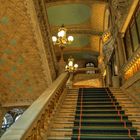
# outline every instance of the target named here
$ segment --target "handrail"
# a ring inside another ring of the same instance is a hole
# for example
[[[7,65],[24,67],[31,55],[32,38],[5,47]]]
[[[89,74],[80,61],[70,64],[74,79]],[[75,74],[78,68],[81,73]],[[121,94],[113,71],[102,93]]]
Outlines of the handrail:
[[[78,68],[77,71],[78,72],[91,71],[99,71],[99,68],[95,67],[88,67],[84,68]]]
[[[68,73],[64,72],[66,73],[61,74],[52,84],[49,88],[48,87],[41,96],[30,106],[18,120],[9,128],[1,138],[0,140],[39,140],[43,139],[42,133],[47,129],[50,119],[54,112],[55,108],[57,105],[65,85],[68,78]]]

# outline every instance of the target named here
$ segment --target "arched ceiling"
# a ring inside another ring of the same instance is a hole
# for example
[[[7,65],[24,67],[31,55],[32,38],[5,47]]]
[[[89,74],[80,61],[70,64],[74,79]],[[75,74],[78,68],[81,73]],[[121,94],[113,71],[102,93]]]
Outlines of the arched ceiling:
[[[46,1],[46,6],[48,18],[52,35],[56,35],[59,27],[63,24],[65,25],[65,26],[68,30],[68,35],[70,35],[74,36],[74,42],[70,45],[67,46],[64,50],[64,55],[65,61],[71,54],[76,59],[80,60],[93,61],[97,60],[97,57],[99,53],[99,44],[100,36],[101,36],[103,32],[104,20],[104,14],[107,3],[103,0],[97,0],[93,1],[89,0],[84,1],[76,0],[72,1],[72,0],[67,1],[61,0],[54,1],[56,0],[49,0],[51,1]],[[60,50],[58,46],[54,46],[55,51],[58,58],[59,59],[60,54]]]
[[[84,4],[73,4],[69,3],[71,4],[64,4],[52,6],[47,9],[49,21],[51,25],[59,26],[63,24],[64,23],[66,24],[64,25],[79,24],[87,22],[87,20],[89,20],[91,15],[91,11],[90,7]]]

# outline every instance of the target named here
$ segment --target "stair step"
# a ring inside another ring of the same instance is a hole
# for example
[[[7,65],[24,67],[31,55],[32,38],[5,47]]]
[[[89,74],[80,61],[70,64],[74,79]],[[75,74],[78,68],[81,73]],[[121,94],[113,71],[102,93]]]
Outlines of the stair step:
[[[99,136],[92,134],[94,135],[89,136],[91,135],[82,135],[80,136],[80,140],[134,140],[133,138],[135,138],[135,140],[136,140],[140,140],[140,137],[137,136],[131,137],[127,135],[125,136],[118,136],[106,135],[108,136],[104,135],[99,135]],[[79,136],[78,138],[78,135],[73,135],[71,139],[72,140],[78,140]]]
[[[73,92],[72,90],[68,91],[68,93],[62,105],[61,106],[60,110],[53,122],[49,136],[46,138],[49,140],[134,140],[133,137],[135,137],[135,140],[140,140],[140,138],[137,134],[136,128],[132,127],[132,123],[132,122],[128,120],[128,118],[133,119],[138,119],[140,116],[136,116],[136,115],[132,117],[131,112],[135,112],[133,113],[136,114],[139,112],[136,112],[137,108],[131,104],[131,100],[126,97],[122,92],[115,90],[116,94],[112,94],[112,92],[110,92],[108,88],[85,88],[83,89],[79,89],[79,94],[77,89]],[[125,110],[125,108],[129,109],[129,111],[127,111],[122,110],[122,106]],[[139,123],[135,123],[133,126],[139,126]],[[129,114],[129,117],[125,115],[125,111]],[[80,139],[79,136],[79,131],[80,133]]]
[[[78,106],[75,108],[80,109],[85,110],[83,109],[88,110],[88,109],[91,110],[89,109],[96,110],[115,110],[116,108],[120,110],[122,108],[119,106],[114,107],[116,106],[90,106],[92,105],[89,106],[85,105],[87,106],[83,105],[82,106]]]
[[[71,137],[60,137],[56,136],[58,137],[48,137],[47,140],[71,140]]]
[[[109,128],[105,127],[81,127],[80,132],[82,134],[106,134],[117,135],[115,134],[122,135],[128,135],[128,134],[130,130],[131,135],[136,135],[137,133],[136,129],[132,128],[129,128],[129,131],[128,128],[121,128],[123,127],[118,128],[114,128],[108,127]],[[73,133],[76,134],[80,133],[79,132],[79,127],[74,127],[73,129]]]
[[[95,127],[102,126],[106,126],[110,127],[108,126],[113,127],[111,126],[115,127],[122,126],[123,127],[128,126],[126,127],[131,127],[132,125],[132,123],[128,121],[124,122],[123,122],[119,120],[114,120],[116,121],[112,120],[104,120],[106,121],[102,120],[90,120],[92,121],[88,120],[82,120],[81,122],[78,120],[77,122],[75,119],[74,126],[78,126],[79,124],[79,122],[81,126],[97,126]]]
[[[82,110],[83,115],[84,114],[86,113],[87,114],[118,114],[118,111],[112,110]],[[81,111],[80,110],[76,110],[76,114],[81,113]],[[120,114],[124,114],[124,111],[120,110],[120,112],[119,110]]]

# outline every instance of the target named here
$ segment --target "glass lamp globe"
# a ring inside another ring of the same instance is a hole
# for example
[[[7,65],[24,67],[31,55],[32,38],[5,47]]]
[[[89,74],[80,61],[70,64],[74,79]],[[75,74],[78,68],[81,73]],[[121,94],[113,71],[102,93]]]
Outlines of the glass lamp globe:
[[[74,38],[73,36],[68,36],[68,41],[71,42],[75,39]]]
[[[68,65],[72,67],[73,65],[73,61],[69,61]]]
[[[77,68],[78,68],[78,64],[74,64],[74,67]]]
[[[62,30],[58,32],[58,37],[64,37],[66,33],[64,30]]]
[[[55,42],[57,41],[57,37],[56,36],[52,36],[52,41]]]

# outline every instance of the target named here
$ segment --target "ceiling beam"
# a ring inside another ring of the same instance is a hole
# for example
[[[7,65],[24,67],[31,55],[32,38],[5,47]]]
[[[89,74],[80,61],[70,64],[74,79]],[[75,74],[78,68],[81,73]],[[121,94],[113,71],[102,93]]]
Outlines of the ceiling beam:
[[[59,4],[66,3],[81,3],[81,2],[86,4],[95,3],[101,3],[102,2],[107,3],[107,0],[44,0],[47,4],[54,3],[61,3]]]
[[[83,27],[73,27],[69,26],[65,28],[67,28],[67,33],[70,34],[81,34],[85,35],[83,34],[90,35],[102,36],[103,32],[101,31],[96,31],[88,27],[87,28],[85,27],[81,28]],[[58,28],[61,28],[59,27],[52,27],[51,29],[53,34],[54,32],[56,34],[57,31],[58,33]]]
[[[76,28],[74,29],[68,29],[67,33],[68,32],[70,34],[84,34],[91,35],[102,36],[103,32],[99,31],[101,32],[90,29],[79,29],[81,28],[77,29]]]

